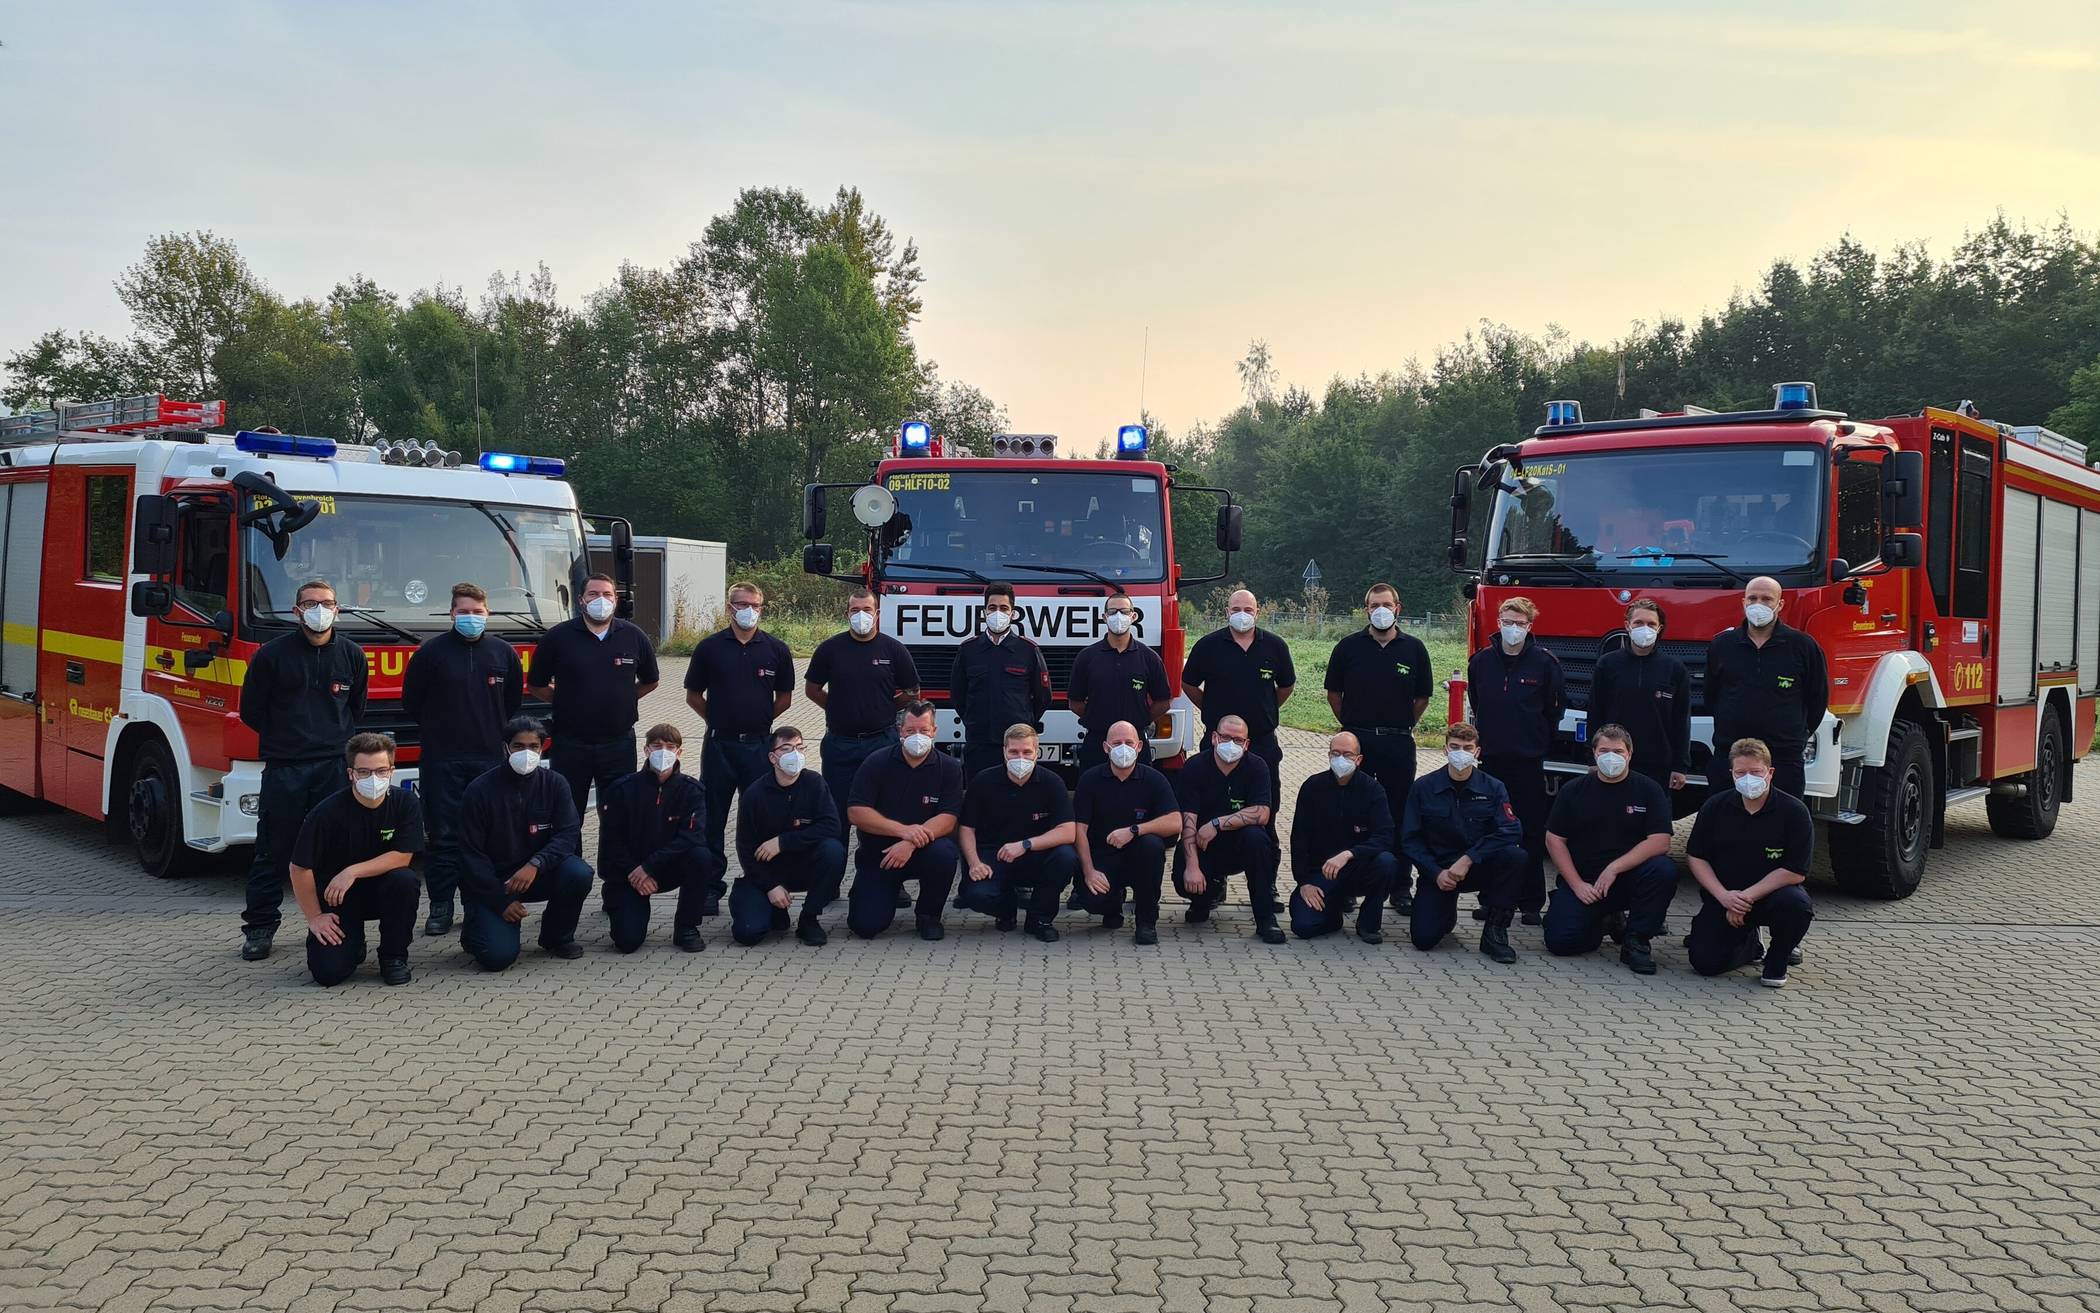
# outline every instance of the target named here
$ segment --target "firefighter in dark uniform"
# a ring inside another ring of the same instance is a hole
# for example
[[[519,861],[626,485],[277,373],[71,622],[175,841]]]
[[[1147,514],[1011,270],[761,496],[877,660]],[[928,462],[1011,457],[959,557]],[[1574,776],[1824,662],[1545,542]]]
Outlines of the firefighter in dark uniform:
[[[1503,965],[1517,961],[1507,935],[1528,857],[1522,845],[1523,831],[1502,785],[1478,766],[1479,733],[1468,723],[1448,725],[1445,734],[1446,767],[1415,780],[1410,790],[1400,837],[1401,854],[1418,874],[1410,931],[1416,949],[1434,949],[1457,925],[1457,901],[1461,891],[1476,890],[1486,914],[1479,951]]]
[[[1004,735],[1010,725],[1027,724],[1041,730],[1042,718],[1052,699],[1048,668],[1036,643],[1011,630],[1016,613],[1015,594],[1010,584],[995,583],[986,587],[981,630],[957,647],[949,705],[964,729],[964,770],[966,787],[985,771],[1002,766]]]
[[[1183,691],[1202,712],[1207,731],[1213,735],[1227,717],[1238,717],[1245,723],[1249,750],[1267,764],[1272,783],[1280,778],[1282,755],[1276,736],[1281,707],[1289,698],[1297,678],[1288,643],[1279,636],[1257,627],[1258,603],[1252,591],[1239,589],[1228,597],[1228,627],[1203,636],[1188,653],[1182,672]]]
[[[1530,637],[1538,608],[1526,598],[1512,597],[1499,608],[1497,639],[1469,659],[1468,685],[1475,726],[1480,736],[1481,768],[1501,785],[1522,828],[1526,862],[1517,886],[1516,904],[1525,925],[1539,925],[1545,898],[1544,837],[1550,802],[1546,789],[1545,764],[1566,704],[1560,661]]]
[[[453,585],[449,630],[424,641],[408,661],[402,682],[403,712],[419,726],[420,758],[416,791],[421,804],[427,852],[424,876],[431,900],[425,936],[443,936],[452,930],[459,863],[458,819],[467,785],[503,761],[503,726],[518,713],[523,697],[524,669],[514,646],[486,632],[489,615],[486,592],[471,582]]]
[[[1177,892],[1190,902],[1184,919],[1191,924],[1203,924],[1225,899],[1227,876],[1244,871],[1258,936],[1265,944],[1282,944],[1286,938],[1277,923],[1276,880],[1281,857],[1274,833],[1274,785],[1267,761],[1249,751],[1249,729],[1241,716],[1223,716],[1211,737],[1211,750],[1192,758],[1180,771],[1177,793],[1183,821],[1181,861],[1172,879]]]
[[[1080,651],[1074,659],[1067,691],[1069,705],[1086,733],[1078,751],[1078,768],[1083,772],[1107,761],[1106,742],[1109,729],[1120,721],[1150,729],[1171,707],[1170,687],[1163,659],[1137,635],[1138,614],[1130,596],[1120,592],[1111,595],[1104,604],[1104,624],[1108,635]],[[1150,763],[1151,755],[1143,733],[1138,741],[1139,762]]]
[[[851,839],[847,824],[848,801],[860,766],[875,752],[898,741],[897,716],[899,708],[918,699],[920,680],[913,658],[903,642],[880,632],[877,601],[866,588],[858,588],[848,598],[847,629],[817,646],[805,673],[805,696],[826,712],[826,729],[820,745],[822,775],[839,809],[842,840]]]
[[[1141,760],[1142,738],[1133,722],[1117,721],[1103,733],[1105,761],[1080,775],[1074,797],[1077,849],[1080,862],[1081,909],[1101,917],[1103,929],[1119,929],[1126,897],[1135,904],[1135,944],[1157,944],[1156,922],[1169,846],[1182,834],[1182,816],[1171,784],[1161,772]]]
[[[1361,898],[1356,937],[1372,946],[1382,942],[1382,908],[1402,871],[1394,850],[1396,831],[1384,789],[1368,769],[1357,736],[1345,730],[1329,739],[1329,768],[1306,779],[1298,793],[1291,829],[1291,860],[1296,886],[1290,904],[1292,931],[1307,940],[1342,930],[1348,903]]]
[[[796,727],[782,725],[768,734],[767,774],[746,787],[739,799],[736,842],[741,874],[730,894],[732,936],[739,945],[756,946],[771,932],[787,929],[793,894],[802,893],[805,901],[795,930],[800,941],[815,948],[829,941],[820,917],[838,893],[843,878],[845,851],[836,808],[820,772],[807,772],[804,739]]]
[[[535,698],[551,699],[552,768],[569,783],[579,816],[585,813],[592,786],[598,787],[601,804],[608,786],[636,771],[634,729],[639,717],[639,700],[657,689],[660,677],[656,654],[647,633],[631,622],[616,617],[616,585],[609,575],[597,574],[587,580],[581,602],[582,616],[559,622],[538,639],[526,683]]]
[[[1586,717],[1589,726],[1617,724],[1630,732],[1634,747],[1633,771],[1674,792],[1683,788],[1690,764],[1691,677],[1683,662],[1659,650],[1665,619],[1660,602],[1642,597],[1628,606],[1624,617],[1629,645],[1603,654],[1593,672]]]
[[[396,743],[386,735],[363,733],[352,736],[345,749],[349,787],[329,796],[305,819],[290,858],[291,885],[308,927],[306,947],[310,973],[318,985],[333,986],[348,979],[365,958],[365,923],[379,921],[379,972],[384,984],[401,985],[411,980],[407,959],[421,890],[411,864],[424,839],[421,811],[414,796],[391,785]]]
[[[342,752],[366,706],[367,664],[362,647],[332,632],[338,606],[332,584],[316,579],[300,585],[293,606],[301,628],[263,644],[249,663],[240,697],[239,716],[258,736],[262,768],[254,855],[245,890],[243,960],[267,959],[281,916],[281,903],[292,847],[308,814],[324,799],[343,787]]]
[[[554,958],[573,959],[584,955],[574,936],[581,910],[593,882],[593,871],[580,854],[581,825],[569,784],[553,771],[541,768],[548,737],[542,723],[523,715],[506,725],[507,761],[470,784],[463,802],[461,832],[463,919],[461,945],[483,970],[502,971],[515,962],[521,948],[521,924],[532,902],[546,902],[538,943]]]
[[[916,920],[919,937],[932,942],[944,937],[941,916],[961,858],[957,835],[964,794],[963,765],[953,756],[936,750],[936,712],[932,704],[920,700],[905,707],[899,743],[878,750],[866,760],[852,782],[846,815],[859,833],[854,880],[848,899],[848,926],[855,936],[868,939],[890,928],[899,905],[910,906],[905,884],[916,883],[918,892]]]
[[[1608,929],[1621,945],[1620,960],[1636,974],[1654,974],[1651,940],[1661,933],[1679,875],[1669,856],[1673,816],[1665,786],[1631,768],[1639,748],[1631,733],[1619,725],[1601,724],[1590,734],[1594,772],[1562,784],[1554,799],[1546,837],[1547,851],[1559,875],[1543,924],[1546,951],[1560,957],[1587,954],[1597,950]]]
[[[1721,747],[1743,738],[1755,738],[1766,744],[1772,759],[1773,787],[1797,799],[1805,796],[1805,749],[1820,728],[1829,697],[1825,657],[1813,638],[1779,621],[1785,598],[1776,580],[1761,576],[1748,583],[1744,595],[1744,624],[1713,637],[1708,648],[1705,705],[1713,720],[1714,759],[1709,766],[1709,796],[1726,796],[1734,787],[1728,764],[1720,759]]]
[[[691,655],[684,681],[688,703],[708,727],[702,748],[702,777],[706,792],[708,846],[727,863],[724,845],[729,808],[744,789],[772,774],[769,728],[792,704],[794,684],[793,658],[785,643],[759,628],[764,605],[763,592],[753,584],[740,582],[729,588],[732,624],[701,641]],[[702,911],[715,916],[723,886],[718,875]]]
[[[1691,965],[1700,975],[1720,975],[1762,959],[1761,983],[1773,989],[1784,986],[1815,913],[1804,880],[1813,857],[1814,827],[1806,804],[1776,788],[1770,751],[1755,739],[1734,740],[1729,749],[1729,792],[1712,796],[1698,814],[1686,852],[1702,893],[1702,909],[1695,917],[1686,944]],[[1760,928],[1772,931],[1770,946],[1760,943]]]
[[[652,896],[662,891],[678,891],[673,920],[673,945],[686,952],[702,952],[701,909],[709,889],[721,873],[721,861],[707,846],[705,836],[706,801],[701,781],[681,771],[682,733],[672,724],[660,723],[646,731],[644,767],[616,781],[602,792],[600,810],[600,869],[613,944],[622,954],[636,951],[646,938]]]
[[[1037,732],[1031,724],[1015,723],[1002,735],[1003,762],[967,782],[959,831],[964,877],[957,891],[956,907],[993,916],[999,931],[1014,930],[1018,914],[1025,905],[1027,932],[1047,944],[1060,938],[1054,922],[1065,888],[1080,875],[1071,797],[1056,774],[1038,768],[1039,746]]]
[[[1393,835],[1397,835],[1408,792],[1415,777],[1417,755],[1413,732],[1433,693],[1434,684],[1428,651],[1419,639],[1400,630],[1398,622],[1399,597],[1393,585],[1381,581],[1366,591],[1367,627],[1340,639],[1329,656],[1325,677],[1326,698],[1341,727],[1353,735],[1360,746],[1362,771],[1378,783],[1392,808]],[[1412,908],[1412,881],[1394,880],[1390,895],[1393,910],[1405,916]]]

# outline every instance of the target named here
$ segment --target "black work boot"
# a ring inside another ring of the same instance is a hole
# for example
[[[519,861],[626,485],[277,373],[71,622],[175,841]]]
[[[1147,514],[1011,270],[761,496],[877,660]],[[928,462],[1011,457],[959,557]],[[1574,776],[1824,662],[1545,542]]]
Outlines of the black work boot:
[[[917,933],[922,940],[930,942],[941,940],[944,936],[944,929],[939,916],[919,915],[917,919]]]
[[[1280,945],[1286,942],[1286,937],[1273,918],[1257,921],[1257,935],[1263,944]]]
[[[1136,928],[1134,934],[1134,943],[1140,946],[1152,946],[1159,943],[1155,924],[1139,924]]]
[[[1603,923],[1605,934],[1615,944],[1625,944],[1627,937],[1628,918],[1624,911],[1615,911],[1606,913]]]
[[[1652,955],[1650,941],[1645,936],[1627,935],[1623,941],[1619,958],[1634,974],[1651,975],[1656,973],[1657,968]]]
[[[1514,964],[1517,960],[1517,954],[1509,942],[1507,931],[1511,918],[1510,912],[1491,913],[1483,929],[1478,951],[1503,965]]]
[[[1059,930],[1048,920],[1037,920],[1031,917],[1027,929],[1028,933],[1040,941],[1046,943],[1055,943],[1060,937]]]
[[[440,937],[449,933],[454,923],[454,904],[450,901],[434,902],[431,905],[423,930],[425,937]]]
[[[824,946],[828,941],[827,933],[818,921],[811,919],[799,923],[796,934],[799,940],[806,945],[813,947]]]
[[[675,929],[673,939],[674,946],[685,952],[701,952],[705,946],[699,926],[689,926]]]
[[[382,958],[379,962],[379,973],[383,983],[390,986],[406,984],[411,980],[411,972],[406,959],[392,959]]]
[[[240,955],[243,960],[254,961],[266,959],[270,955],[274,938],[274,929],[269,927],[254,926],[244,929],[244,940]]]

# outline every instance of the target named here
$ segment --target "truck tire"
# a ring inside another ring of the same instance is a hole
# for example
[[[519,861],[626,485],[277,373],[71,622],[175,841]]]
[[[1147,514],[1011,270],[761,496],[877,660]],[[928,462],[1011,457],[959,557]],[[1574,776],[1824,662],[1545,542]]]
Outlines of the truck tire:
[[[2046,713],[2038,740],[2036,769],[2015,779],[2026,786],[2021,794],[1987,794],[1985,800],[1988,819],[1993,832],[2005,838],[2036,840],[2048,837],[2055,827],[2061,805],[2066,739],[2061,717],[2052,710]]]
[[[153,736],[140,743],[131,754],[123,783],[125,830],[144,871],[157,878],[176,878],[194,873],[201,864],[201,855],[186,845],[183,824],[184,809],[180,797],[180,781],[170,749],[162,739]]]
[[[1883,900],[1899,900],[1916,891],[1925,869],[1933,829],[1936,787],[1929,748],[1923,729],[1913,721],[1897,721],[1892,727],[1885,765],[1864,770],[1860,788],[1860,809],[1867,819],[1857,824],[1829,826],[1829,842],[1833,874],[1840,888],[1853,895]]]

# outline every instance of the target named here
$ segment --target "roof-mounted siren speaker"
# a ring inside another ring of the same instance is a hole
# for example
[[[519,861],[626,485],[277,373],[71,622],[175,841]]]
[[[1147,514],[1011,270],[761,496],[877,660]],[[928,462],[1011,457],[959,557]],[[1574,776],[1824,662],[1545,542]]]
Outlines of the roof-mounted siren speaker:
[[[1773,409],[1777,411],[1800,411],[1818,409],[1816,385],[1810,381],[1779,382],[1774,388],[1775,399]]]
[[[1583,422],[1580,402],[1575,400],[1551,400],[1546,403],[1546,427],[1561,427],[1579,425]]]

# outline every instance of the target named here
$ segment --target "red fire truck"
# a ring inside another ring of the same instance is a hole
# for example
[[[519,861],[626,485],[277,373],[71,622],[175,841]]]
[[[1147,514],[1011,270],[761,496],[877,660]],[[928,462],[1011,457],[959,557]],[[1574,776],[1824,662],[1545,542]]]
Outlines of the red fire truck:
[[[586,569],[585,528],[559,460],[490,452],[462,469],[457,454],[419,443],[355,445],[271,431],[218,435],[225,407],[142,396],[0,418],[0,800],[41,799],[125,826],[146,870],[162,877],[186,871],[200,855],[253,842],[261,766],[255,734],[237,716],[247,660],[262,642],[291,630],[295,588],[310,577],[333,581],[342,607],[338,629],[366,647],[371,687],[363,728],[391,733],[406,747],[397,779],[413,787],[416,729],[401,712],[400,681],[414,646],[446,625],[450,584],[467,579],[489,590],[492,631],[518,642],[529,663],[532,637],[568,615]],[[631,562],[631,529],[612,523],[615,561]]]
[[[1534,633],[1565,667],[1570,705],[1553,767],[1565,773],[1586,769],[1586,701],[1590,674],[1602,653],[1624,643],[1623,606],[1636,596],[1655,596],[1668,610],[1663,648],[1689,665],[1694,680],[1694,769],[1711,770],[1711,720],[1702,704],[1707,640],[1741,620],[1741,589],[1752,576],[1773,576],[1785,590],[1784,620],[1817,640],[1828,659],[1829,711],[1808,753],[1806,794],[1828,830],[1832,872],[1843,888],[1862,895],[1900,899],[1916,889],[1951,804],[1981,798],[1996,833],[2029,840],[2048,836],[2072,791],[2073,767],[2093,742],[2100,677],[2100,478],[2076,443],[2038,427],[2015,428],[1977,419],[1971,406],[1861,422],[1818,407],[1812,383],[1780,384],[1773,410],[1721,414],[1697,409],[1586,423],[1576,402],[1550,402],[1546,426],[1458,471],[1453,498],[1452,561],[1466,576],[1473,648],[1489,643],[1502,600],[1527,594],[1542,608]],[[1687,801],[1704,798],[1704,778],[1694,777]]]
[[[1224,489],[1177,484],[1172,468],[1149,458],[1147,429],[1140,425],[1122,426],[1108,459],[1061,459],[1054,435],[1018,434],[995,437],[989,455],[975,455],[945,442],[923,422],[910,422],[865,484],[812,484],[804,491],[805,569],[871,588],[879,599],[882,630],[908,645],[929,699],[940,706],[938,741],[959,752],[963,728],[946,706],[957,647],[980,629],[983,588],[992,581],[1011,582],[1017,594],[1016,629],[1042,647],[1054,691],[1041,740],[1042,756],[1070,774],[1082,735],[1075,715],[1064,705],[1073,660],[1081,649],[1104,636],[1102,602],[1111,592],[1128,592],[1139,616],[1135,635],[1161,653],[1174,695],[1172,708],[1146,735],[1155,760],[1171,767],[1196,744],[1196,716],[1179,683],[1186,640],[1178,612],[1177,589],[1224,579],[1224,571],[1199,578],[1185,576],[1173,553],[1173,493],[1200,494],[1217,502],[1215,540],[1226,561],[1240,547],[1242,510]],[[827,494],[853,488],[852,513],[867,533],[867,556],[854,573],[834,574],[834,547],[825,541]]]

